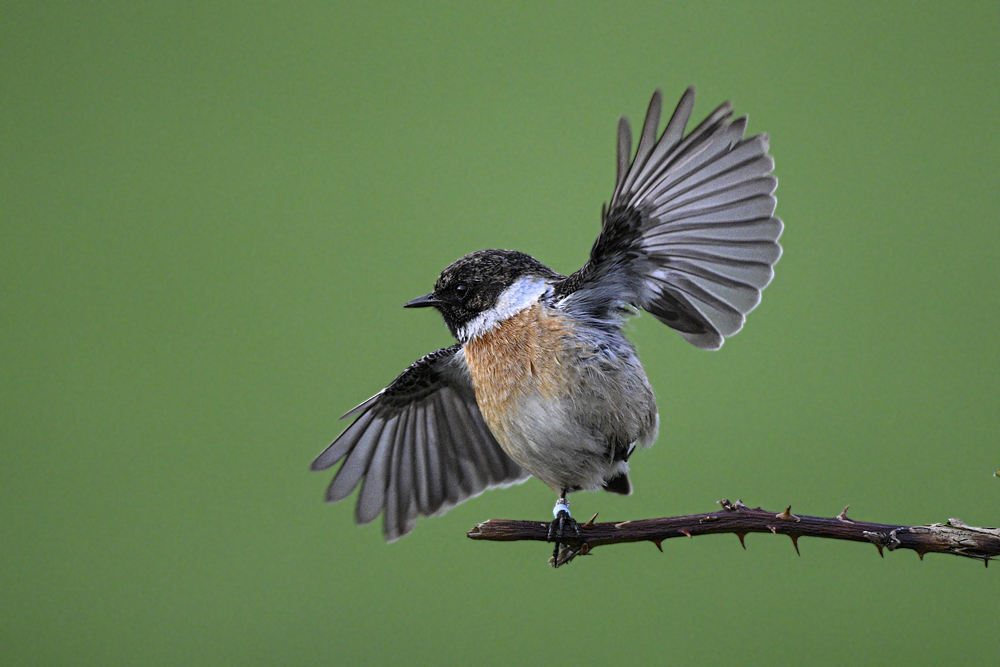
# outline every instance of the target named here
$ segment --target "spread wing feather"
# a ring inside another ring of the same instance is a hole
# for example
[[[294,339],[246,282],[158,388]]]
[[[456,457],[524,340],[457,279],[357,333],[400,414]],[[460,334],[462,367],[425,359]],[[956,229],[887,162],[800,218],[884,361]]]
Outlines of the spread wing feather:
[[[361,483],[355,515],[358,524],[367,524],[383,513],[385,539],[392,541],[411,531],[418,517],[438,514],[489,488],[522,482],[529,476],[503,452],[482,418],[459,344],[427,355],[413,364],[387,388],[344,415],[356,420],[312,462],[312,470],[324,470],[343,460],[326,493],[329,502],[345,499]]]
[[[781,251],[778,241],[784,225],[774,216],[776,180],[766,134],[745,138],[746,117],[731,120],[731,104],[722,104],[685,137],[684,132],[694,105],[694,88],[687,89],[662,134],[656,139],[662,105],[660,90],[652,98],[634,157],[631,161],[631,131],[626,118],[619,123],[617,181],[610,205],[604,209],[602,228],[587,264],[557,286],[557,294],[571,311],[597,321],[615,321],[623,303],[641,306],[700,348],[715,349],[742,328],[746,314],[759,303],[762,289],[769,283]]]

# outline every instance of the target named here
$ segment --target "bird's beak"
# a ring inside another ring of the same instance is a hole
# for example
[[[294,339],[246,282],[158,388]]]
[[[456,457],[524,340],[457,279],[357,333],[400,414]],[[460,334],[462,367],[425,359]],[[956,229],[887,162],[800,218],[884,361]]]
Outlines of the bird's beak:
[[[435,298],[433,294],[429,294],[415,298],[409,301],[404,304],[403,308],[409,308],[430,307],[438,305],[440,302]]]

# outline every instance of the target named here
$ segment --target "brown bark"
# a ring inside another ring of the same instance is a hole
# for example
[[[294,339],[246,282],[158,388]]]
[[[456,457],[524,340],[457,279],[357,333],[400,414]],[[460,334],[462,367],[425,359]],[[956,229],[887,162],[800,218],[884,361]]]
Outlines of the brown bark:
[[[599,546],[631,542],[649,541],[659,547],[664,539],[723,533],[735,533],[742,543],[747,532],[789,535],[798,553],[798,538],[804,536],[854,541],[874,544],[883,556],[883,550],[912,549],[922,558],[927,553],[942,553],[983,560],[987,567],[990,559],[1000,557],[1000,529],[972,527],[957,519],[950,519],[946,522],[917,526],[910,526],[853,521],[847,517],[847,508],[836,517],[829,518],[793,515],[788,507],[783,513],[749,508],[741,502],[721,500],[721,510],[704,514],[628,521],[613,523],[595,523],[593,518],[585,524],[581,524],[579,537],[569,530],[561,542],[565,543],[557,561],[550,561],[555,568],[568,562],[578,555],[586,555]],[[549,524],[536,521],[493,519],[477,525],[467,535],[476,540],[504,541],[529,540],[547,541]]]

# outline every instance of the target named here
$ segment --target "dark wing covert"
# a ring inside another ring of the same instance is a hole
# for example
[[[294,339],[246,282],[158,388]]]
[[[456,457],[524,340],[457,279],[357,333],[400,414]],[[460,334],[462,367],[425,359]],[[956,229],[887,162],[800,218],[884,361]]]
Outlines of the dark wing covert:
[[[481,416],[460,345],[431,352],[410,366],[385,389],[344,415],[357,419],[312,462],[311,470],[324,470],[344,459],[326,494],[329,502],[345,499],[364,478],[354,515],[358,524],[367,524],[384,512],[384,535],[390,542],[412,531],[417,517],[439,514],[487,489],[522,482],[529,476],[503,452]]]
[[[610,319],[623,302],[642,307],[701,349],[716,349],[742,328],[746,314],[759,304],[762,290],[773,278],[773,267],[782,253],[778,240],[784,225],[774,216],[776,180],[766,134],[745,138],[746,116],[730,121],[732,109],[728,102],[720,106],[689,134],[683,135],[694,104],[694,88],[686,90],[661,136],[657,137],[663,95],[658,89],[651,100],[635,156],[631,162],[631,128],[624,116],[619,123],[617,180],[613,196],[602,215],[602,228],[586,265],[557,287],[557,296],[565,299],[566,307],[598,319]]]

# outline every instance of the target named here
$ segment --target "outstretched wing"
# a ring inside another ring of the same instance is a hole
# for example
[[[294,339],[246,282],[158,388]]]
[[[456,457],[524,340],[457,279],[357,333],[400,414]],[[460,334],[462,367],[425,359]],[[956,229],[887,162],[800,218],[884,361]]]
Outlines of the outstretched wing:
[[[357,419],[312,462],[311,470],[324,470],[345,459],[326,492],[328,502],[343,500],[364,478],[356,509],[356,522],[368,524],[384,511],[384,532],[387,540],[392,541],[411,531],[418,517],[439,514],[486,489],[524,481],[528,476],[500,447],[484,421],[477,404],[461,346],[456,345],[432,353],[415,362],[385,389],[344,415]]]
[[[557,295],[565,297],[566,306],[598,319],[610,319],[623,302],[642,307],[699,348],[714,349],[742,328],[746,314],[759,304],[762,289],[769,283],[781,251],[778,240],[784,225],[774,214],[777,179],[772,175],[773,159],[768,154],[768,137],[763,134],[744,139],[747,117],[730,121],[732,106],[725,102],[688,135],[683,135],[694,104],[694,88],[687,89],[662,134],[656,139],[663,98],[659,89],[652,97],[634,159],[630,163],[632,130],[624,116],[619,123],[618,169],[616,187],[610,204],[603,212],[602,228],[587,264],[557,287]]]

